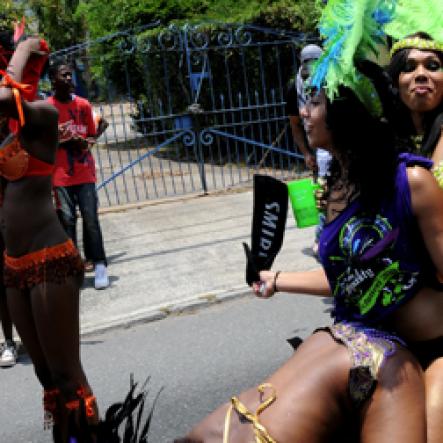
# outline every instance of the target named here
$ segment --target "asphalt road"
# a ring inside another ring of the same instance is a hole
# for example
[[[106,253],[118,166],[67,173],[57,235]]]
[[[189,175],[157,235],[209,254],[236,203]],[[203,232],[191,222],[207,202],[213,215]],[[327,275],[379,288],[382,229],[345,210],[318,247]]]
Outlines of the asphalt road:
[[[191,426],[232,395],[258,383],[291,355],[291,349],[285,340],[294,335],[306,336],[316,327],[330,322],[327,312],[330,306],[321,298],[280,294],[271,300],[260,300],[248,297],[228,302],[191,313],[133,327],[129,329],[117,329],[100,335],[87,337],[82,342],[82,353],[84,365],[99,401],[102,412],[113,402],[122,400],[128,389],[130,372],[134,374],[135,379],[141,381],[150,376],[150,399],[163,387],[155,412],[150,442],[155,443],[171,442],[173,438],[184,434]],[[0,442],[50,442],[50,434],[42,430],[41,392],[29,361],[23,357],[15,368],[0,370],[1,401],[0,406]]]

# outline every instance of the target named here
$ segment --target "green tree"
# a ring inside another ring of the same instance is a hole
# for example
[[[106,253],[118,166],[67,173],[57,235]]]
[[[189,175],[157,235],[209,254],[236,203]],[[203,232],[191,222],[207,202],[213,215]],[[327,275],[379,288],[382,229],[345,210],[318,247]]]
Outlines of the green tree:
[[[96,37],[102,36],[117,31],[153,22],[158,21],[167,26],[170,22],[180,20],[188,20],[193,18],[202,16],[208,11],[210,4],[210,0],[159,0],[155,1],[149,0],[110,0],[106,3],[101,0],[81,0],[80,6],[77,10],[77,17],[83,17],[88,26],[91,36]]]
[[[312,30],[319,15],[318,0],[154,0],[29,0],[26,4],[34,14],[39,24],[40,32],[45,35],[52,48],[56,50],[82,42],[86,37],[95,38],[118,31],[157,21],[161,23],[160,28],[164,28],[171,23],[217,21],[232,23],[254,23],[260,25],[304,31]],[[17,16],[17,6],[25,3],[11,0],[3,0],[6,16],[16,8],[13,15]]]
[[[156,21],[160,21],[162,28],[173,22],[222,21],[232,23],[253,23],[267,26],[305,31],[312,30],[319,15],[318,0],[153,0],[30,0],[25,4],[34,14],[39,24],[40,32],[44,34],[53,49],[57,50],[81,42],[88,36],[95,38],[121,30]],[[12,0],[3,0],[3,16],[17,18],[23,11],[24,2],[19,2]]]
[[[281,0],[279,1],[269,2],[269,4],[261,10],[259,14],[253,19],[256,24],[262,24],[271,27],[283,29],[291,29],[303,32],[311,32],[315,29],[321,10],[318,2],[312,1],[300,1],[296,2],[292,0]]]
[[[312,0],[300,0],[296,2],[292,0],[153,0],[109,0],[105,2],[101,0],[81,0],[77,12],[77,17],[83,17],[90,33],[91,37],[99,37],[116,31],[159,20],[162,27],[168,26],[172,21],[177,23],[188,21],[194,22],[217,21],[232,23],[252,23],[280,28],[293,29],[299,31],[313,30],[319,15],[318,1]]]
[[[2,0],[2,6],[0,16],[0,28],[12,29],[13,23],[21,18],[24,13],[24,7],[19,3],[15,1],[11,0]]]
[[[79,0],[29,0],[28,6],[32,11],[38,21],[40,31],[45,37],[53,50],[61,49],[81,42],[85,39],[86,33],[86,28],[82,17],[75,14],[79,5]]]

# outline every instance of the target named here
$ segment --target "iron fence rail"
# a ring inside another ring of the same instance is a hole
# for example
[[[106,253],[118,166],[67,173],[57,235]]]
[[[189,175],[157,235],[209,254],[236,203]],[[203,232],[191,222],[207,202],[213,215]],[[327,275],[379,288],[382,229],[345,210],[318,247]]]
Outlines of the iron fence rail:
[[[112,206],[196,192],[204,192],[238,186],[251,182],[254,173],[261,172],[285,179],[293,177],[304,169],[304,163],[293,142],[285,110],[285,88],[297,69],[296,49],[307,40],[307,36],[259,27],[235,27],[227,24],[209,27],[199,26],[172,27],[154,37],[142,32],[124,32],[58,52],[53,57],[73,62],[77,75],[77,92],[86,97],[93,103],[95,113],[105,118],[110,125],[93,149],[97,165],[98,189],[101,205]]]

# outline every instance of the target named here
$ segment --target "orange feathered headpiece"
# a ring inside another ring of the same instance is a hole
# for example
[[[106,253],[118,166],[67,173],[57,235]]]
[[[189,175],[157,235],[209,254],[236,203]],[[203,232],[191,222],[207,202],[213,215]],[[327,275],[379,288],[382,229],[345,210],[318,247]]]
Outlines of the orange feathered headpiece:
[[[38,52],[31,54],[23,72],[21,85],[27,86],[19,89],[21,97],[28,101],[34,101],[37,95],[38,89],[38,85],[42,71],[45,65],[49,55],[49,48],[47,42],[41,38]],[[26,22],[23,16],[20,22],[15,22],[14,27],[13,40],[16,45],[25,37],[25,28]],[[7,66],[12,52],[0,46],[0,69]],[[13,132],[18,132],[19,125],[16,120],[11,119],[9,123],[10,130]]]
[[[28,101],[33,101],[36,97],[38,88],[38,84],[41,74],[41,73],[49,55],[49,48],[47,42],[41,38],[40,43],[39,54],[32,54],[23,72],[22,83],[32,86],[28,91],[22,93],[23,98]],[[14,22],[14,28],[13,40],[15,44],[25,37],[25,29],[26,21],[24,15],[20,22]]]
[[[38,88],[38,84],[41,74],[49,55],[49,48],[47,42],[43,39],[41,39],[38,53],[32,54],[24,70],[21,83],[30,85],[30,88],[27,88],[26,92],[22,91],[22,97],[28,101],[35,100]],[[16,46],[25,37],[25,29],[26,21],[24,16],[21,20],[14,23],[13,41]],[[5,70],[13,53],[13,51],[9,48],[5,48],[0,45],[0,70]]]

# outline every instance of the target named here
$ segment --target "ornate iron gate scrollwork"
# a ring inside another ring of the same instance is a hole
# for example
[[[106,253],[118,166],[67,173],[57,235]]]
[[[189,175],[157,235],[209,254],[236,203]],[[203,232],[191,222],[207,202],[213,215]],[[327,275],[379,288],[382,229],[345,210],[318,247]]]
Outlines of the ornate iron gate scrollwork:
[[[292,177],[303,168],[299,154],[293,144],[285,111],[285,88],[297,69],[296,52],[308,39],[306,35],[265,28],[214,23],[198,25],[172,26],[156,34],[149,30],[152,26],[116,34],[55,53],[53,58],[64,57],[76,64],[78,78],[83,80],[83,93],[94,105],[96,113],[103,115],[111,124],[94,149],[98,167],[99,193],[102,205],[115,205],[195,192],[203,192],[237,186],[249,183],[255,170],[284,178]]]

